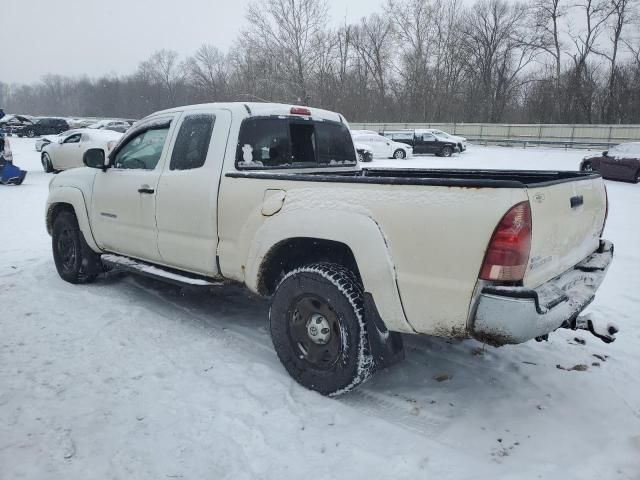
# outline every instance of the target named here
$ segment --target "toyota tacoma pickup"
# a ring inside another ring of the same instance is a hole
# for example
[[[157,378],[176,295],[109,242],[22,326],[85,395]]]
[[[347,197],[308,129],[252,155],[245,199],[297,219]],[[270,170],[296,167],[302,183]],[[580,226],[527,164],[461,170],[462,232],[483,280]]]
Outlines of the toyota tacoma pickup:
[[[601,238],[607,215],[607,195],[601,175],[591,172],[383,169],[365,169],[359,164],[347,123],[341,114],[313,108],[275,104],[228,103],[181,107],[152,114],[130,129],[106,158],[103,149],[90,149],[83,155],[86,167],[65,171],[50,182],[45,224],[52,237],[53,258],[59,275],[69,283],[90,283],[106,270],[117,268],[199,288],[234,282],[270,300],[270,332],[277,355],[288,372],[303,386],[331,396],[351,390],[378,370],[403,358],[402,333],[476,339],[495,346],[543,339],[559,328],[588,329],[606,341],[613,341],[616,328],[597,326],[592,318],[578,315],[593,299],[613,257],[613,244]]]

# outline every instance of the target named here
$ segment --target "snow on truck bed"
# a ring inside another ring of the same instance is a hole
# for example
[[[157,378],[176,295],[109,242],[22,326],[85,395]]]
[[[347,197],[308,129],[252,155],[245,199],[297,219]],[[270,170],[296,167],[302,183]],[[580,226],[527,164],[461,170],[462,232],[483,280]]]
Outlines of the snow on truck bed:
[[[531,343],[494,349],[473,341],[405,337],[407,359],[340,399],[329,399],[299,387],[287,374],[273,351],[267,328],[267,304],[231,287],[207,296],[137,277],[107,278],[88,286],[73,286],[59,279],[53,264],[42,212],[51,175],[42,173],[32,140],[11,138],[16,163],[30,171],[21,187],[0,187],[0,232],[0,478],[45,479],[125,478],[129,479],[202,478],[323,478],[626,479],[640,478],[640,258],[639,185],[607,182],[611,205],[606,236],[617,244],[614,263],[589,312],[619,325],[618,341],[607,346],[588,334],[564,331],[551,335],[549,343]],[[410,160],[376,160],[373,164],[426,167],[576,169],[585,151],[471,147],[466,153],[447,159],[427,156]]]

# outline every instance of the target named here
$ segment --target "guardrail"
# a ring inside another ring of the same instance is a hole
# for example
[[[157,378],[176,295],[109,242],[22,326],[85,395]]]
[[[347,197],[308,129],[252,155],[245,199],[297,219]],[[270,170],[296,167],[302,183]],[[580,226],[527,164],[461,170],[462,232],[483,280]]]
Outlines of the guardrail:
[[[538,146],[542,145],[568,148],[581,147],[608,147],[622,143],[636,141],[640,141],[640,125],[603,125],[539,124],[499,124],[477,123],[351,123],[351,128],[355,130],[373,130],[379,132],[393,130],[416,129],[437,129],[455,135],[463,136],[473,143],[516,144]]]

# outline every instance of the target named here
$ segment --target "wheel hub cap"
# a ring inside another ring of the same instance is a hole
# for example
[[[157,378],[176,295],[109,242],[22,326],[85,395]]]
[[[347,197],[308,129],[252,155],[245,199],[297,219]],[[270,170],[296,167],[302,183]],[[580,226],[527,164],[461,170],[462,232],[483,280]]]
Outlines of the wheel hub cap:
[[[328,343],[331,337],[331,331],[329,322],[325,317],[319,314],[313,314],[306,324],[307,334],[313,343],[320,345],[324,345]]]

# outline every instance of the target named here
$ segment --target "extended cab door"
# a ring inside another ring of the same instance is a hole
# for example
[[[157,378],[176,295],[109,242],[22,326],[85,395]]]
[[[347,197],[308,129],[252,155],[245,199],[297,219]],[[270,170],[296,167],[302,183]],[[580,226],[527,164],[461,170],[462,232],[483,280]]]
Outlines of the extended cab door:
[[[153,118],[141,124],[127,134],[109,157],[112,168],[96,174],[94,182],[91,216],[91,225],[97,244],[105,250],[149,261],[160,262],[161,258],[157,246],[157,229],[155,216],[157,187],[166,152],[172,121],[175,114]]]
[[[217,222],[218,190],[223,160],[227,145],[232,114],[227,110],[215,109],[185,112],[176,127],[177,133],[158,186],[156,212],[158,231],[158,247],[163,263],[171,267],[211,276],[218,275],[216,256],[218,239]],[[228,147],[235,150],[235,145]]]

